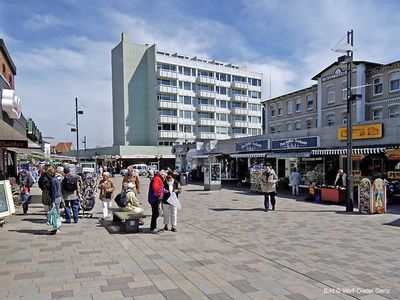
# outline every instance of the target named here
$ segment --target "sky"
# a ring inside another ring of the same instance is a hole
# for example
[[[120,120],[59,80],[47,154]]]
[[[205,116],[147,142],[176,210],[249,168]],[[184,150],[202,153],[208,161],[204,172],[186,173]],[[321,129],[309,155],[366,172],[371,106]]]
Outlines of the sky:
[[[24,116],[33,119],[44,136],[54,138],[49,140],[53,145],[62,140],[76,142],[76,137],[67,123],[75,123],[75,97],[79,99],[79,108],[85,112],[79,118],[79,129],[81,137],[87,136],[87,148],[112,146],[112,106],[111,51],[120,41],[122,32],[131,32],[133,43],[144,44],[157,44],[158,49],[223,61],[247,66],[248,70],[263,73],[263,100],[307,87],[315,83],[311,78],[336,60],[341,54],[331,51],[334,45],[345,36],[348,30],[354,29],[354,59],[386,64],[400,59],[400,1],[340,0],[179,0],[0,0],[0,36],[4,41],[17,69],[15,80],[16,94],[21,98]]]

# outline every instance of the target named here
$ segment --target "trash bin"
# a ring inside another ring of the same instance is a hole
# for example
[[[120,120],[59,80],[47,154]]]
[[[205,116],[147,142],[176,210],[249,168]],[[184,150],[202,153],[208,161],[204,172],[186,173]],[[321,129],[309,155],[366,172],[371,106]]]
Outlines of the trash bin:
[[[182,173],[180,176],[180,182],[181,186],[183,186],[187,185],[187,175],[186,173]]]

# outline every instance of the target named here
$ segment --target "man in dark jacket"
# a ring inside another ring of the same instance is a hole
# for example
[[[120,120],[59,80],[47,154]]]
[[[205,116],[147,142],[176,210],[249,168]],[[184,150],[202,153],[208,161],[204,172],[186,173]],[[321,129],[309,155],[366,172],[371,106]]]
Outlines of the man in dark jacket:
[[[155,234],[163,230],[161,230],[157,228],[157,219],[159,215],[159,206],[161,201],[162,201],[164,193],[164,186],[163,181],[165,180],[166,176],[166,172],[162,170],[156,174],[150,183],[149,188],[148,197],[148,201],[152,208],[152,215],[150,229],[150,233],[154,233]]]
[[[62,196],[65,202],[65,215],[66,223],[71,223],[71,208],[73,212],[73,217],[74,223],[78,223],[79,218],[78,217],[79,210],[78,189],[78,177],[71,174],[69,167],[64,167],[64,172],[65,176],[61,182],[61,186]]]

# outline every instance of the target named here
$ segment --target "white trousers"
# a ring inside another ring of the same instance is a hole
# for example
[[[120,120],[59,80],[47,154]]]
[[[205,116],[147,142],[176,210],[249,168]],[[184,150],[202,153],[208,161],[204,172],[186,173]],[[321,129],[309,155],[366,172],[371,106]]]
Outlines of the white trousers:
[[[292,185],[292,195],[297,195],[298,197],[299,193],[299,185]]]
[[[108,199],[106,198],[102,200],[103,208],[103,218],[107,218],[109,216],[108,209],[111,208],[111,199]]]
[[[166,204],[163,204],[163,212],[164,224],[166,225],[170,224],[174,226],[177,224],[177,209],[175,206]]]

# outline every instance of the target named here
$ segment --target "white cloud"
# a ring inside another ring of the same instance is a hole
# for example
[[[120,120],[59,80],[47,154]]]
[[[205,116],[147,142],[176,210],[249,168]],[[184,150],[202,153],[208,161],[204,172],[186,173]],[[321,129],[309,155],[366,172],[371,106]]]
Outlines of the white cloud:
[[[62,25],[67,25],[67,23],[61,19],[51,14],[33,14],[30,19],[24,22],[23,27],[28,30],[38,30],[46,28],[59,26]]]

